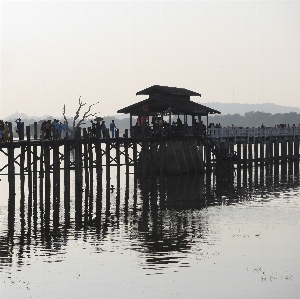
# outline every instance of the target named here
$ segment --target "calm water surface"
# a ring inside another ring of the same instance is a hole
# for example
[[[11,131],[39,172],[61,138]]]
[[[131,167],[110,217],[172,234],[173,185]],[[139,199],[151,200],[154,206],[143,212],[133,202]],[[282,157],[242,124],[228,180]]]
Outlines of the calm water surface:
[[[74,222],[74,191],[71,195],[71,223],[69,227],[65,226],[63,205],[60,210],[60,224],[58,229],[53,228],[51,218],[48,229],[41,222],[41,214],[39,205],[37,218],[29,228],[25,201],[25,217],[21,218],[19,184],[17,179],[16,216],[13,235],[8,235],[7,214],[8,185],[6,176],[1,176],[0,221],[0,254],[1,298],[224,298],[300,298],[300,242],[299,238],[300,218],[299,179],[295,174],[288,176],[285,168],[274,169],[254,168],[247,172],[236,173],[233,178],[224,181],[224,175],[206,177],[202,175],[145,179],[136,178],[130,174],[128,195],[126,189],[124,170],[121,179],[120,206],[118,202],[115,189],[110,191],[111,207],[109,217],[105,213],[105,190],[103,190],[102,218],[100,223],[91,222],[77,229]],[[110,182],[116,186],[116,174],[112,173]]]

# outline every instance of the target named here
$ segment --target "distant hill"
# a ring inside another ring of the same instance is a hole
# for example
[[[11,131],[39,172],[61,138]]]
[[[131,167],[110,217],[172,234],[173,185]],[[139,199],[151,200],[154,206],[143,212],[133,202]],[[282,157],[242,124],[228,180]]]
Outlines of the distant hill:
[[[288,113],[293,112],[300,113],[300,108],[296,107],[285,106],[277,105],[272,103],[254,104],[229,103],[209,102],[207,103],[199,103],[201,104],[217,110],[221,112],[221,115],[234,114],[238,114],[243,115],[246,113],[251,111],[256,112],[262,112],[274,114],[281,113]]]
[[[35,120],[49,119],[53,119],[53,117],[49,115],[37,116],[29,116],[26,114],[17,112],[10,115],[3,119],[5,121],[13,121],[20,118],[22,120],[37,119]]]

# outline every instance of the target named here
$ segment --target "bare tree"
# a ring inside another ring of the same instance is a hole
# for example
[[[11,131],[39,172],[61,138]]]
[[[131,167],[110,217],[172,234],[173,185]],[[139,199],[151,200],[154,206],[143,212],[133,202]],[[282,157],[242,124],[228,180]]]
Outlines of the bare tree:
[[[86,105],[86,103],[83,103],[81,99],[81,96],[79,96],[79,105],[75,115],[73,119],[73,122],[71,132],[72,130],[71,136],[74,137],[75,128],[81,127],[79,126],[90,117],[92,117],[96,116],[98,112],[94,113],[91,113],[91,110],[93,106],[99,103],[99,102],[89,105],[87,110],[83,114],[81,118],[80,119],[80,114],[82,107]],[[65,115],[66,109],[65,104],[64,103],[63,110],[63,116],[69,129],[68,120]],[[77,121],[77,125],[76,123]]]

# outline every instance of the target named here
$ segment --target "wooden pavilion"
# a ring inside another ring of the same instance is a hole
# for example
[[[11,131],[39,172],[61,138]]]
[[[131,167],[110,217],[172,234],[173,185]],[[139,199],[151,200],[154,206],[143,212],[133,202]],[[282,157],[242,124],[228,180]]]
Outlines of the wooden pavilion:
[[[164,118],[169,118],[168,123],[170,126],[172,117],[173,116],[177,115],[178,117],[183,116],[183,122],[185,125],[185,132],[193,132],[189,130],[187,125],[188,121],[188,116],[192,118],[192,125],[197,118],[199,124],[201,121],[201,117],[206,116],[208,121],[208,114],[220,114],[220,112],[190,100],[190,96],[197,96],[201,97],[201,94],[195,92],[184,88],[170,87],[166,86],[154,85],[147,88],[136,93],[136,95],[148,95],[148,98],[144,100],[121,109],[116,112],[121,113],[130,114],[130,131],[132,136],[133,131],[132,117],[137,116],[137,123],[134,125],[149,125],[149,117],[152,117],[151,125],[154,125],[154,120],[160,122],[160,124],[165,121]]]

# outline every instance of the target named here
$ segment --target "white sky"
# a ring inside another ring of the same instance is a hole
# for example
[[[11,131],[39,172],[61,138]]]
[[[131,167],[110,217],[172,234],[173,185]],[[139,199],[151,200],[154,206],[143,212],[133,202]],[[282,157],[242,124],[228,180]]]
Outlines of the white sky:
[[[278,104],[299,107],[300,69],[300,1],[177,1],[141,1],[137,2],[115,1],[1,1],[1,80],[0,119],[17,111],[32,115],[61,115],[63,104],[66,103],[68,115],[72,116],[77,108],[79,94],[89,104],[100,101],[93,111],[99,111],[101,116],[114,115],[117,110],[146,98],[145,96],[135,96],[136,92],[155,84],[187,88],[202,94],[202,98],[192,98],[204,102],[233,102],[233,89],[235,102],[244,103],[259,103],[272,102]]]

